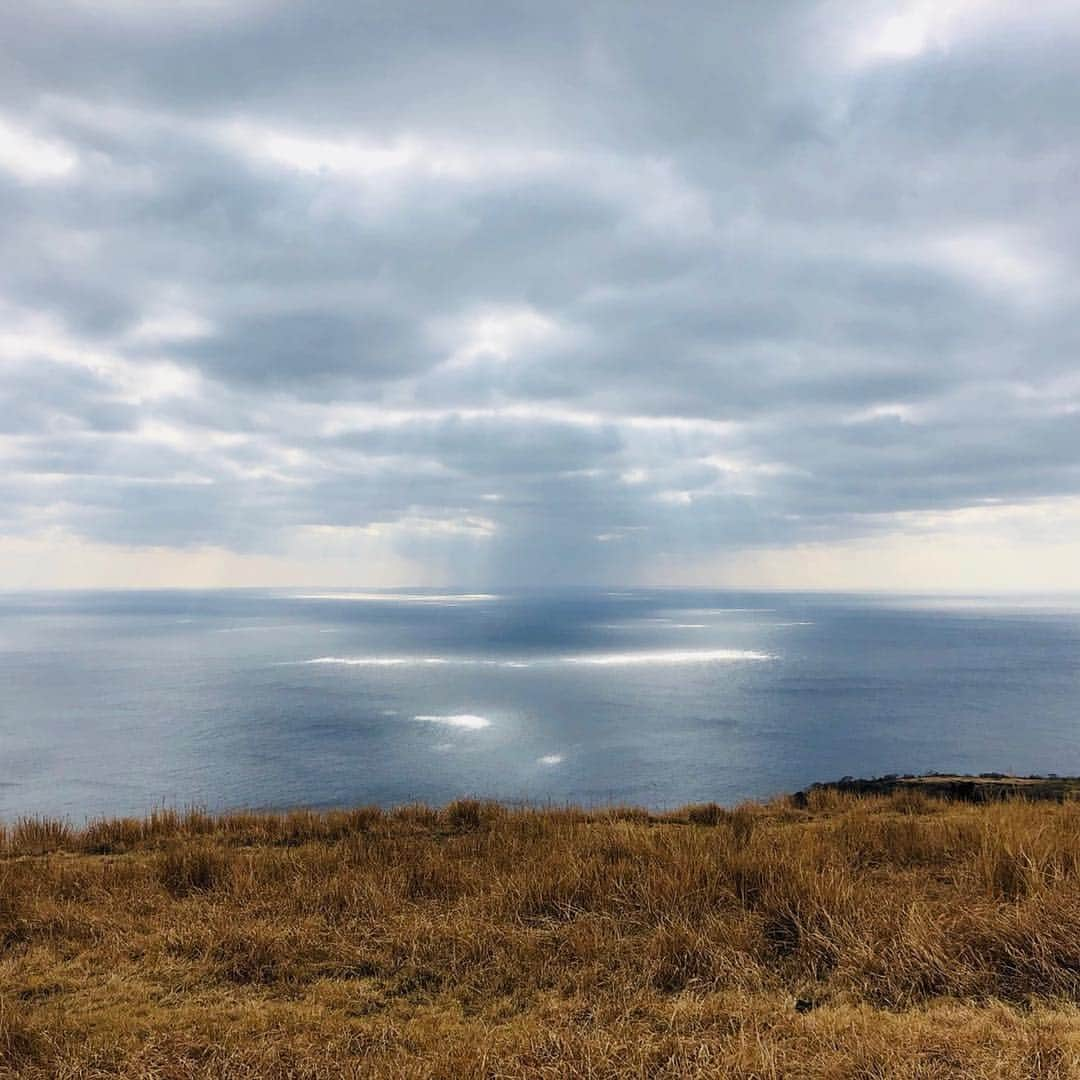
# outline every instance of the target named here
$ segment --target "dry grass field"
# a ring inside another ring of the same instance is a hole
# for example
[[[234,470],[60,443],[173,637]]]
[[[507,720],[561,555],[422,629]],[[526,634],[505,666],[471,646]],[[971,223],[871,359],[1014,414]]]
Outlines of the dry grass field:
[[[0,1075],[34,1077],[258,1078],[431,1077],[1069,1077],[1080,1073],[1080,805],[1012,801],[983,805],[948,804],[911,791],[865,798],[823,789],[798,808],[789,799],[727,811],[709,805],[658,818],[639,811],[513,810],[465,800],[445,808],[212,817],[198,812],[94,823],[78,831],[56,822],[22,821],[0,834]]]

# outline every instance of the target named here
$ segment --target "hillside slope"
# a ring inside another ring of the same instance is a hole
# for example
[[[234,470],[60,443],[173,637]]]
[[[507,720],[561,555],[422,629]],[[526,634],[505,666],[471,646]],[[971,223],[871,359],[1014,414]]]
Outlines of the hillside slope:
[[[466,801],[444,808],[212,817],[199,813],[97,823],[79,831],[51,822],[25,821],[0,836],[0,1075],[36,1077],[416,1077],[1067,1077],[1080,1065],[1080,804],[1007,801],[976,805],[939,801],[914,791],[863,797],[825,789],[810,791],[805,809],[785,800],[728,811],[708,805],[657,819],[639,811],[514,810]]]

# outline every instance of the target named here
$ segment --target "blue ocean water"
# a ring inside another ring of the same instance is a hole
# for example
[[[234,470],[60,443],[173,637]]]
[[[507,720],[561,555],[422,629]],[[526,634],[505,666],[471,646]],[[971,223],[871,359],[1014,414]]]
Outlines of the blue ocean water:
[[[445,801],[466,794],[535,802],[630,803],[665,809],[696,801],[758,798],[842,775],[937,770],[1080,773],[1080,602],[627,590],[489,594],[311,592],[260,591],[0,594],[0,820],[30,813],[84,817],[145,812],[155,806],[272,807]]]

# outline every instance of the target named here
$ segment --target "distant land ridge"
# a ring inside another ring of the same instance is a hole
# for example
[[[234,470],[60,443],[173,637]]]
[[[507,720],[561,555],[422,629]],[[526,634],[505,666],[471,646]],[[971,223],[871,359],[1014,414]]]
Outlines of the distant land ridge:
[[[1022,776],[993,772],[974,775],[932,772],[925,774],[888,774],[873,778],[842,777],[838,780],[814,783],[808,789],[793,793],[792,798],[797,805],[805,805],[811,791],[831,790],[860,795],[886,795],[905,790],[918,791],[928,796],[977,803],[989,802],[1012,798],[1062,802],[1080,796],[1080,777],[1063,777],[1052,774]]]

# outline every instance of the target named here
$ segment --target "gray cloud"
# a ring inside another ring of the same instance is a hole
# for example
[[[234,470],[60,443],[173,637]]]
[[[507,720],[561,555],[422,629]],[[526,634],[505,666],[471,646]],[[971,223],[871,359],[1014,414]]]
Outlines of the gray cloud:
[[[145,4],[42,1],[0,15],[0,235],[11,256],[0,268],[0,436],[4,533],[28,537],[47,527],[105,543],[281,552],[305,529],[357,530],[466,577],[500,581],[631,579],[660,554],[672,559],[873,534],[908,516],[1080,495],[1080,370],[1077,365],[1078,95],[1074,73],[1080,18],[1063,3],[1036,20],[1018,5],[788,4],[656,6],[624,3],[397,5],[239,0],[215,7],[182,1],[150,17]]]

